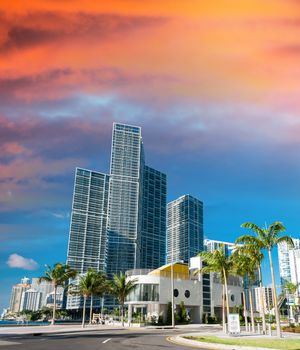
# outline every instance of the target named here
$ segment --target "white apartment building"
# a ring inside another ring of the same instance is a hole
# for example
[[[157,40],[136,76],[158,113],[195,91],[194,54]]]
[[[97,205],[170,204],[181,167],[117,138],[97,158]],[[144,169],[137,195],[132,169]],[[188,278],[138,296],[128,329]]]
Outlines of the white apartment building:
[[[290,248],[287,243],[280,243],[278,246],[278,252],[279,268],[281,281],[281,285],[284,286],[285,282],[289,281],[296,284],[300,282],[300,239],[293,238],[294,245],[294,249]]]
[[[230,256],[233,249],[234,249],[235,245],[235,243],[221,241],[217,240],[205,239],[204,242],[204,250],[211,252],[220,248],[221,244],[222,245],[224,246],[225,254],[226,256]]]
[[[22,293],[21,303],[20,307],[20,311],[30,310],[31,311],[35,311],[39,310],[40,306],[40,302],[42,293],[31,288]]]
[[[262,287],[263,293],[263,303],[262,305],[260,293],[260,289],[261,288],[257,287],[253,289],[254,293],[254,310],[260,313],[261,316],[263,309],[265,313],[271,312],[269,311],[273,309],[274,302],[273,301],[272,287]]]

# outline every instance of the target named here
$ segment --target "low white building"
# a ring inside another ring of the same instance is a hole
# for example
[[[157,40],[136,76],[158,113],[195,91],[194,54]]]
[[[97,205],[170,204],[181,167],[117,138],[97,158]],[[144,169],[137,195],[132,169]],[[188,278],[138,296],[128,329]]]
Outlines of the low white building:
[[[176,263],[173,265],[174,277],[174,301],[177,311],[181,302],[183,302],[192,323],[202,323],[203,314],[215,315],[221,318],[222,310],[222,285],[217,275],[215,274],[202,275],[196,272],[201,266],[201,257],[190,258],[190,265],[183,263]],[[139,309],[144,316],[148,319],[161,317],[166,322],[168,303],[172,300],[171,273],[171,263],[154,270],[131,270],[127,272],[128,278],[137,280],[136,288],[129,295],[126,302],[128,306],[128,317],[130,322],[132,313]],[[242,290],[240,278],[229,277],[228,286],[230,308],[241,305],[241,294]]]

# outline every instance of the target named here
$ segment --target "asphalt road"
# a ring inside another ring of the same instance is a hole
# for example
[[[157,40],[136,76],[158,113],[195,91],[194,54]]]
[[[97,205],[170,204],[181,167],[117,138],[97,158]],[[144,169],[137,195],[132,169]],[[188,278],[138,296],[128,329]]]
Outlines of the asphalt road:
[[[169,330],[147,329],[134,329],[130,330],[118,330],[100,331],[100,330],[77,333],[52,334],[28,335],[19,335],[1,336],[0,341],[0,350],[8,349],[9,350],[66,350],[103,350],[110,349],[112,350],[127,349],[133,350],[138,349],[148,350],[153,349],[191,349],[190,347],[186,347],[169,342],[166,338],[173,335],[183,333],[182,329]],[[193,332],[191,328],[188,332]]]

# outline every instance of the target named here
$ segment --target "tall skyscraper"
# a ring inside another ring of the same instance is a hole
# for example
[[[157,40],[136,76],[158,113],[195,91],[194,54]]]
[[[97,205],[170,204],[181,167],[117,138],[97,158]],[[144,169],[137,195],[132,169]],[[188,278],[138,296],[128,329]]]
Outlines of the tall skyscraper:
[[[203,203],[190,195],[184,195],[169,203],[167,207],[167,262],[170,263],[173,259],[173,262],[181,260],[188,263],[190,258],[196,256],[199,252],[203,250]]]
[[[89,170],[78,168],[76,170],[71,219],[67,261],[69,265],[80,273],[85,273],[89,267],[106,272],[108,276],[136,268],[157,268],[165,263],[166,243],[166,175],[145,165],[141,128],[125,124],[113,123],[111,155],[110,174],[108,175]],[[67,299],[71,308],[76,308],[78,301],[71,297]]]
[[[85,273],[89,268],[93,268],[97,270],[105,270],[106,236],[107,204],[109,179],[108,175],[84,169],[77,168],[75,174],[75,180],[72,207],[67,263],[80,273]]]
[[[118,124],[114,124],[113,129],[109,192],[109,202],[108,200],[109,211],[107,229],[108,239],[107,264],[107,272],[110,277],[114,273],[140,267],[141,222],[142,175],[144,163],[143,158],[142,145],[141,128],[127,125]]]
[[[141,261],[140,268],[152,268],[154,269],[165,264],[166,262],[166,204],[167,184],[166,175],[145,165],[143,177],[143,194],[142,217],[141,256]]]

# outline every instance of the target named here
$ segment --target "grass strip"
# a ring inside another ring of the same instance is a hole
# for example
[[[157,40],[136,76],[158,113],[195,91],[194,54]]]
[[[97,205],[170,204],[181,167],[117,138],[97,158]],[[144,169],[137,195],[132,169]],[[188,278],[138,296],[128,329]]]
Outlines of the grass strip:
[[[183,338],[194,340],[201,342],[204,342],[218,344],[232,345],[249,346],[266,348],[275,349],[296,350],[300,350],[300,339],[260,339],[249,339],[241,338],[237,339],[231,338],[222,338],[215,336],[186,336]]]

